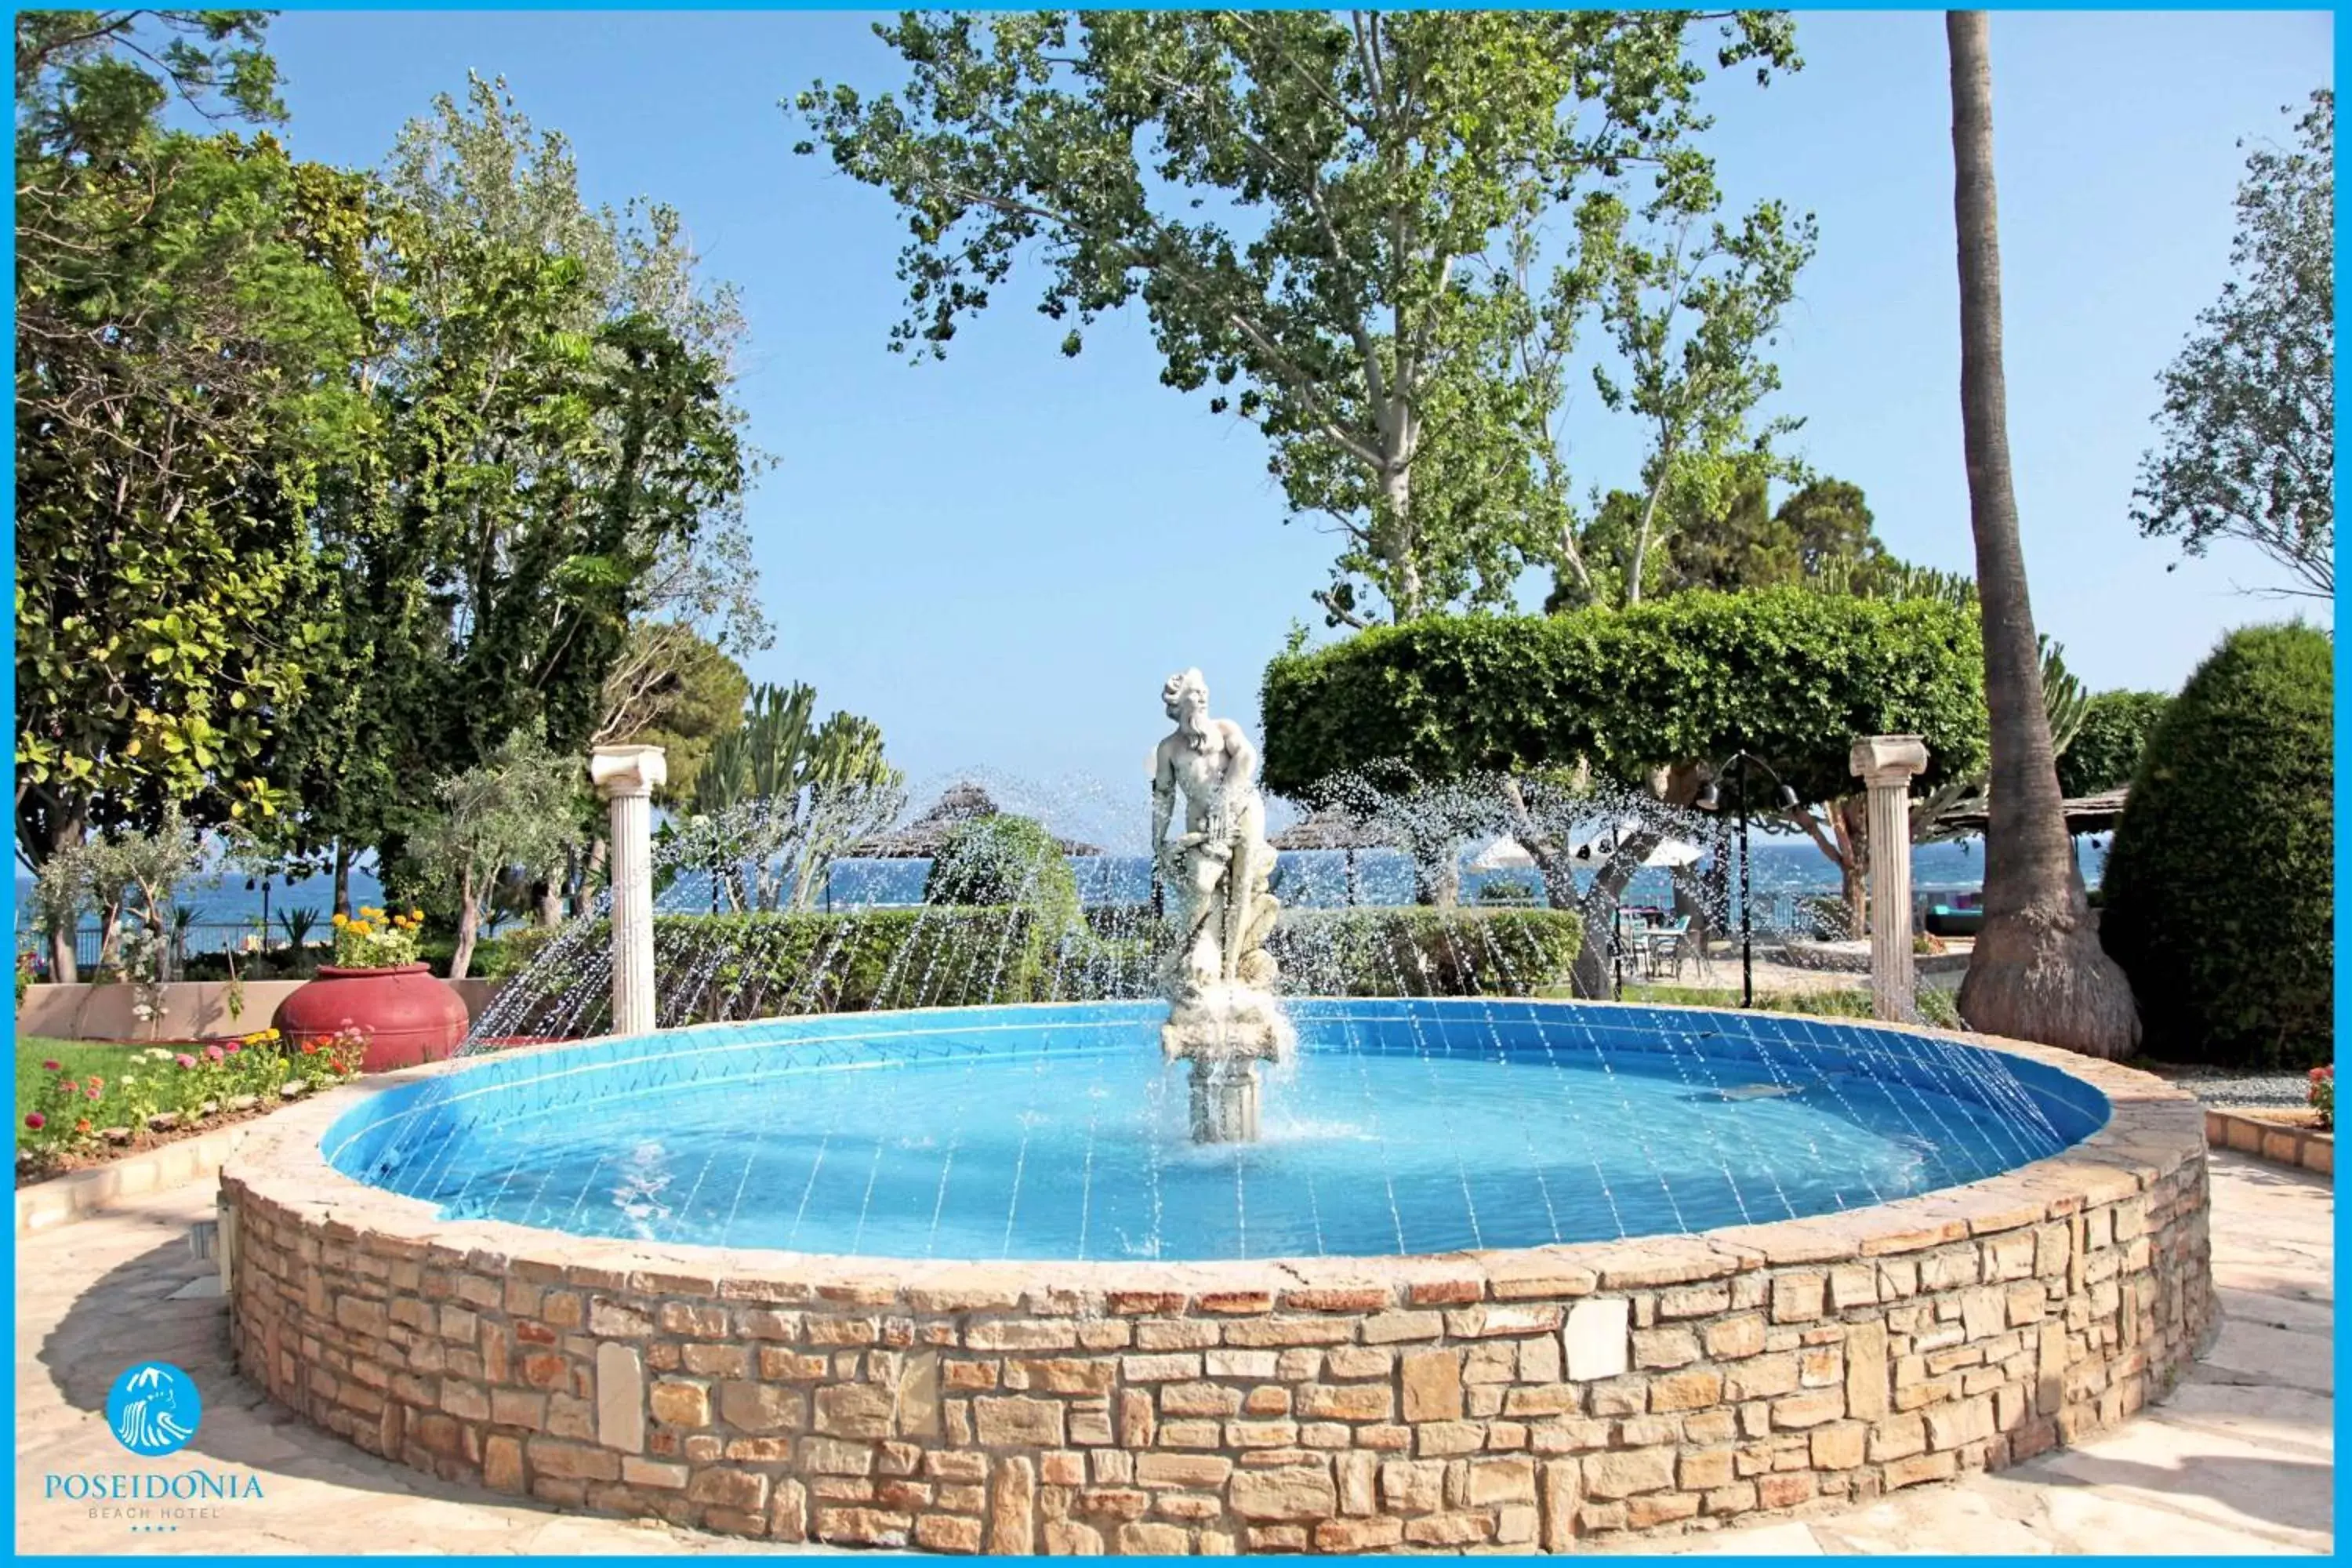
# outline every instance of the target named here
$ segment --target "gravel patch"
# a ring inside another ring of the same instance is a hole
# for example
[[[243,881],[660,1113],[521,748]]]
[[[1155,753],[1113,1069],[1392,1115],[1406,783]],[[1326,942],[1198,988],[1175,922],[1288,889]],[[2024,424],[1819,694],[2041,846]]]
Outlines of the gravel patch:
[[[2165,1067],[2153,1069],[2164,1078],[2193,1094],[2204,1103],[2216,1106],[2299,1107],[2308,1104],[2309,1080],[2305,1072],[2251,1072],[2207,1067]]]

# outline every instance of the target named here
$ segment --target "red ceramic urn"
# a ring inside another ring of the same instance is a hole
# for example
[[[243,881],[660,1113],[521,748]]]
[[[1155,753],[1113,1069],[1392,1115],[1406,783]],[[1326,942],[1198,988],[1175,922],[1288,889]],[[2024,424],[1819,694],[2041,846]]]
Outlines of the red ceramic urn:
[[[292,1047],[314,1040],[324,1045],[345,1028],[356,1026],[369,1036],[362,1070],[384,1071],[446,1058],[465,1040],[469,1026],[467,1010],[454,988],[434,975],[426,964],[420,963],[388,968],[345,968],[322,964],[316,977],[291,993],[278,1009],[272,1022]]]

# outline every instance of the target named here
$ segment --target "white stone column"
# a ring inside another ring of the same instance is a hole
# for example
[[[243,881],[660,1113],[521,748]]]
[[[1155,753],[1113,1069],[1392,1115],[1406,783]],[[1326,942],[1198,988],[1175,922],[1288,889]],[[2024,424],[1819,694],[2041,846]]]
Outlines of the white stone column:
[[[650,794],[667,780],[665,752],[657,746],[625,745],[599,749],[591,760],[591,779],[608,803],[609,821],[614,1034],[629,1036],[652,1032],[656,1022],[653,941],[653,903]]]
[[[1907,1021],[1914,1016],[1916,988],[1911,918],[1911,847],[1908,797],[1910,780],[1926,767],[1929,757],[1919,736],[1891,734],[1855,741],[1850,752],[1850,767],[1867,785],[1868,886],[1874,1013],[1879,1020]]]

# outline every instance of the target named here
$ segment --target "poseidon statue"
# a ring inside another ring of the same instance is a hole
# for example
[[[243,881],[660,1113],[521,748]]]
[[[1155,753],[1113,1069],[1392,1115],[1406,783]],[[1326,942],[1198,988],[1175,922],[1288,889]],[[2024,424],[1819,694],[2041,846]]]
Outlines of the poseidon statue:
[[[1252,1063],[1286,1057],[1294,1037],[1271,993],[1276,965],[1263,945],[1280,908],[1269,889],[1275,858],[1265,834],[1265,805],[1256,783],[1257,754],[1238,725],[1209,715],[1207,685],[1199,669],[1189,669],[1169,679],[1162,692],[1164,709],[1176,726],[1154,754],[1152,842],[1156,870],[1172,895],[1170,917],[1177,937],[1160,973],[1171,1015],[1161,1034],[1165,1058],[1193,1062],[1193,1135],[1205,1142],[1246,1140],[1256,1135],[1256,1082]],[[1170,837],[1178,796],[1185,803],[1183,832]]]

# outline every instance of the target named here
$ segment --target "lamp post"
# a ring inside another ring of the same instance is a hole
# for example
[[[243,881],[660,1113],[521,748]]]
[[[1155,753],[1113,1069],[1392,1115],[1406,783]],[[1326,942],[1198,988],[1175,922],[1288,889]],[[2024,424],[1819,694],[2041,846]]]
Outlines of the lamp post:
[[[1739,883],[1743,1009],[1753,1007],[1751,882],[1748,796],[1748,770],[1751,766],[1763,769],[1776,785],[1776,799],[1782,809],[1793,809],[1798,803],[1796,795],[1766,763],[1742,749],[1734,752],[1715,773],[1719,776],[1738,770],[1736,783],[1740,875]],[[1702,789],[1696,803],[1699,809],[1714,812],[1721,808],[1717,785],[1711,777]]]

